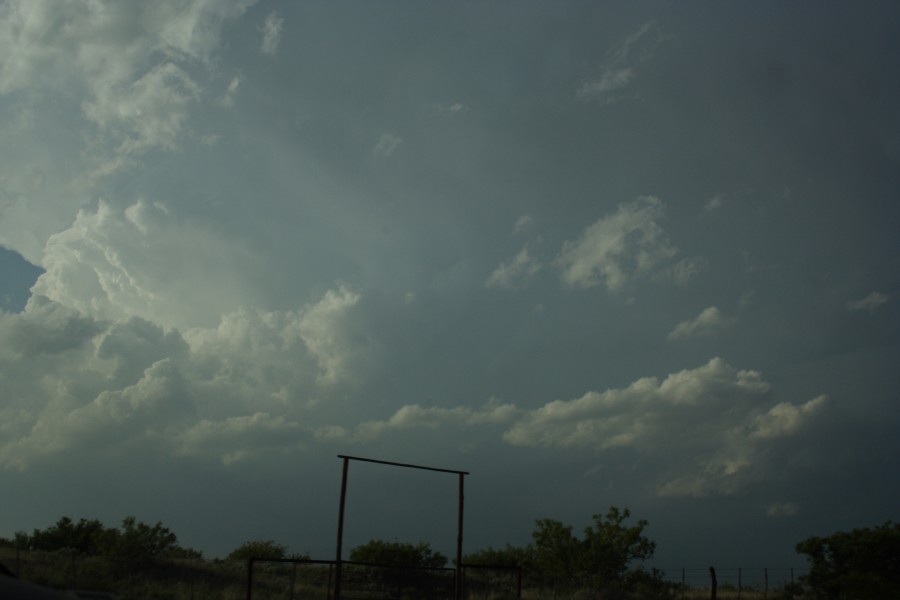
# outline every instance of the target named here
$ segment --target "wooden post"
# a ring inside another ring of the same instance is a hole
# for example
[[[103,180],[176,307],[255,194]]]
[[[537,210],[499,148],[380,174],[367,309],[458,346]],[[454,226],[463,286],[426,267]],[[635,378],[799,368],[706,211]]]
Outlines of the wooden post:
[[[709,568],[711,580],[711,600],[716,600],[717,596],[717,580],[716,575],[715,568],[711,566]]]

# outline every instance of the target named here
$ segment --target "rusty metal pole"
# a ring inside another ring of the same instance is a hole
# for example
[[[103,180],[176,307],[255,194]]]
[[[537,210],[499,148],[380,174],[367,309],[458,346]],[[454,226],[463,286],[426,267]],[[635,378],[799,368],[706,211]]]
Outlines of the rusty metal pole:
[[[342,545],[345,507],[348,473],[349,457],[342,457],[343,461],[342,480],[340,497],[336,555],[335,566],[335,571],[334,600],[340,600],[341,592],[342,560]]]
[[[462,572],[462,555],[463,533],[464,511],[464,473],[459,473],[458,522],[457,550],[456,555],[456,600],[462,600],[462,587],[463,583]]]

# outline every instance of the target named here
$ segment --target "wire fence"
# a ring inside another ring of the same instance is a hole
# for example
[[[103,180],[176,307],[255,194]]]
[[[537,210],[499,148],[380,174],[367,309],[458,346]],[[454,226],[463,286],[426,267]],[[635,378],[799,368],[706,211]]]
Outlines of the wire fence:
[[[713,568],[686,568],[660,569],[665,580],[673,584],[679,598],[709,598],[711,589],[716,586],[718,598],[791,598],[799,594],[799,579],[808,573],[808,567],[715,567]]]
[[[224,600],[291,600],[303,598],[328,600],[334,596],[335,562],[296,559],[255,560],[251,569],[248,562],[195,559],[173,559],[150,564],[134,564],[108,557],[90,556],[71,551],[41,552],[0,548],[0,561],[21,579],[63,590],[84,589],[114,593],[119,599],[170,598],[177,600],[202,600],[214,598]],[[343,561],[341,598],[394,599],[454,598],[454,569],[396,567]],[[808,567],[716,567],[716,583],[718,600],[790,599],[799,596],[801,577],[807,574]],[[492,600],[498,598],[540,598],[541,592],[530,588],[528,574],[517,568],[464,564],[462,575],[463,597],[469,600]],[[709,598],[713,583],[710,568],[658,568],[664,580],[670,583],[676,599],[691,600]]]

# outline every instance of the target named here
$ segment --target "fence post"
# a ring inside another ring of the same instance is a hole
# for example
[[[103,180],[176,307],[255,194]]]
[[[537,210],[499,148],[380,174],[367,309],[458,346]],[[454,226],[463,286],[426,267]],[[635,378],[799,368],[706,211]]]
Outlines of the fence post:
[[[711,566],[709,568],[711,580],[711,600],[716,600],[717,596],[717,581],[715,568]]]
[[[247,589],[246,596],[247,600],[252,600],[252,592],[253,574],[253,570],[254,560],[252,557],[248,559]]]
[[[742,570],[739,566],[738,571],[738,600],[740,600],[741,596],[742,588]]]
[[[768,575],[767,568],[764,568],[764,598],[767,598],[768,592]]]
[[[685,580],[685,568],[683,567],[681,571],[682,571],[681,592],[681,596],[682,600],[684,599],[685,593],[685,589],[686,585]]]

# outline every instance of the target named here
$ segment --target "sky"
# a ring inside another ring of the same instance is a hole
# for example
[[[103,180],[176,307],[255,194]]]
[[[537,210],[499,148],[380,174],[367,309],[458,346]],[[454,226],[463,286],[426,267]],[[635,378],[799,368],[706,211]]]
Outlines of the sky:
[[[0,536],[47,527],[64,515],[117,525],[128,515],[171,527],[182,544],[221,557],[248,539],[272,539],[319,559],[334,557],[342,454],[466,471],[464,551],[526,544],[538,518],[559,519],[578,533],[611,505],[629,508],[657,544],[655,567],[801,567],[794,545],[805,537],[900,519],[900,243],[900,5],[891,2],[747,3],[160,1],[144,2],[5,0],[0,12]],[[345,549],[374,538],[427,543],[451,556],[455,553],[457,480],[450,475],[353,461],[349,468]]]

